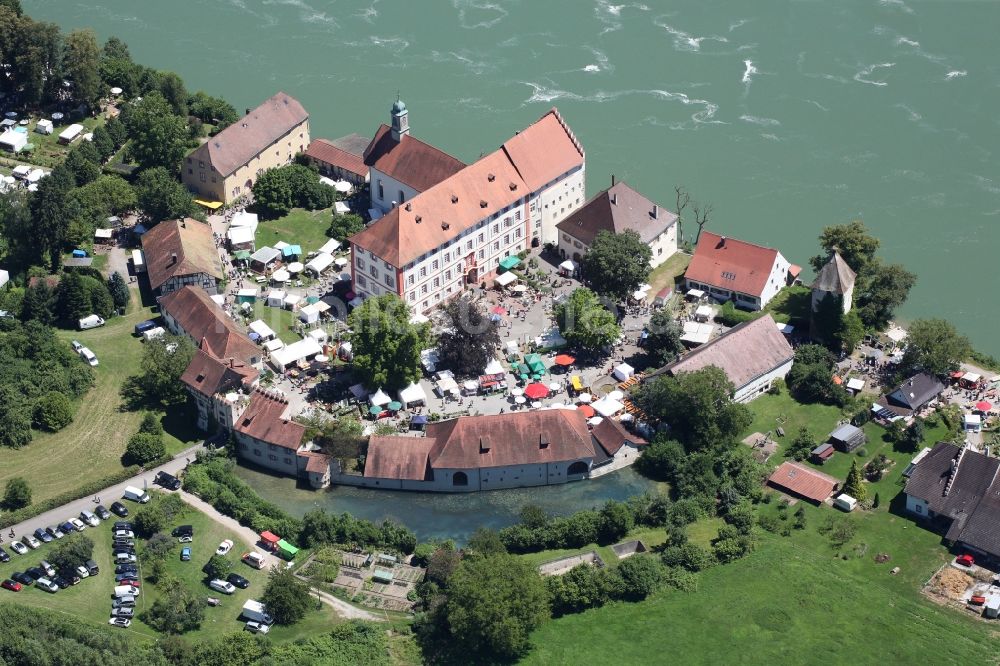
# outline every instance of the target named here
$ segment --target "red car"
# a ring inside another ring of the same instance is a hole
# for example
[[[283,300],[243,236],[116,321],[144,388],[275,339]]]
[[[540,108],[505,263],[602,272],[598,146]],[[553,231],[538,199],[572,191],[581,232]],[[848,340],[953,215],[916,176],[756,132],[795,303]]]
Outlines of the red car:
[[[16,592],[21,591],[23,585],[11,579],[5,579],[0,583],[0,587]]]
[[[956,558],[956,563],[963,566],[970,567],[974,564],[974,559],[971,555],[967,554],[963,554]]]
[[[141,587],[141,582],[137,579],[123,579],[115,584],[121,586],[126,586],[126,585],[134,587]]]

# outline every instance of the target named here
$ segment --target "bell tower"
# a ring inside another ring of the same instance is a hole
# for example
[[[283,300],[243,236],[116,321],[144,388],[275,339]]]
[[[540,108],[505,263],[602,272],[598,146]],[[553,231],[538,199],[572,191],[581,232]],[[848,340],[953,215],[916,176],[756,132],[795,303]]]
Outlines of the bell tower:
[[[404,104],[397,93],[397,100],[393,105],[391,111],[391,120],[392,136],[393,140],[397,142],[401,141],[402,136],[409,134],[408,112],[405,103]]]

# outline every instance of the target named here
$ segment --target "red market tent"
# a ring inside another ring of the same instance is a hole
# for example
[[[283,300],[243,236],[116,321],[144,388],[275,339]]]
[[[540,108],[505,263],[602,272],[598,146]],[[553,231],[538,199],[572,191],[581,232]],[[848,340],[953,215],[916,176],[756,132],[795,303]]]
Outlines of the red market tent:
[[[554,361],[556,365],[563,366],[570,366],[575,362],[575,358],[573,356],[566,354],[560,354],[555,357]]]
[[[528,385],[524,390],[524,393],[526,397],[532,400],[536,400],[547,397],[549,394],[549,388],[543,384],[537,382]]]
[[[992,404],[988,401],[983,400],[976,403],[975,407],[977,411],[984,412],[988,412],[992,408]]]
[[[504,307],[500,306],[496,306],[490,311],[494,314],[503,315],[508,315],[507,311]]]
[[[594,408],[589,405],[583,404],[577,406],[577,410],[581,411],[587,419],[594,417],[596,414]]]

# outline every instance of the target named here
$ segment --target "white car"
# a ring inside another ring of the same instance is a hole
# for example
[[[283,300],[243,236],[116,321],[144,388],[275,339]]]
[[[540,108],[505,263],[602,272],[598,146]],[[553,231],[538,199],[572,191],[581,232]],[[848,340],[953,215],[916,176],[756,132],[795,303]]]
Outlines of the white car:
[[[59,587],[54,583],[46,577],[41,578],[37,579],[36,584],[37,587],[46,591],[50,593],[55,593],[59,591]]]
[[[215,590],[227,594],[232,594],[236,592],[236,587],[227,581],[219,579],[214,579],[209,584],[210,587]]]
[[[16,553],[22,555],[28,552],[29,548],[20,542],[16,541],[10,544],[12,550]]]
[[[216,552],[217,555],[225,555],[229,553],[232,548],[234,544],[232,540],[227,539],[221,542]]]
[[[134,563],[137,561],[135,555],[128,553],[117,553],[114,560],[116,564],[129,563]]]
[[[123,628],[127,628],[131,626],[131,621],[129,618],[121,617],[111,617],[109,620],[109,624],[115,626]]]
[[[81,532],[87,527],[83,522],[83,521],[78,518],[74,518],[69,521],[73,526],[76,531]]]
[[[81,565],[75,568],[76,573],[81,579],[84,578],[89,577],[90,574],[88,569],[84,566]]]
[[[45,572],[47,576],[52,577],[56,576],[56,571],[54,567],[50,563],[43,559],[38,566]]]
[[[179,537],[178,538],[178,542],[181,543],[192,543],[193,541],[193,536],[189,535],[183,535]]]
[[[246,623],[245,628],[248,631],[255,633],[268,634],[270,627],[266,624],[255,621],[250,621]]]
[[[134,539],[134,534],[132,531],[124,529],[114,530],[113,537],[116,538]]]

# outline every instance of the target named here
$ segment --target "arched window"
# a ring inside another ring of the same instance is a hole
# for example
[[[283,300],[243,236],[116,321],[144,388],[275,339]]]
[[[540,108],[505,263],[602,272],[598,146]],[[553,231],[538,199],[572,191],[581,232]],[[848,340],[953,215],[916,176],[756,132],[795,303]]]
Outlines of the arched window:
[[[456,472],[453,477],[453,486],[468,486],[468,478],[465,472]]]
[[[570,465],[567,471],[567,475],[572,475],[583,474],[587,473],[588,469],[587,464],[581,461],[577,461]]]

